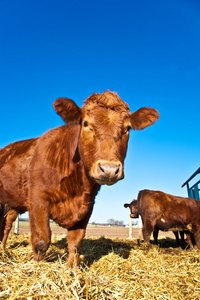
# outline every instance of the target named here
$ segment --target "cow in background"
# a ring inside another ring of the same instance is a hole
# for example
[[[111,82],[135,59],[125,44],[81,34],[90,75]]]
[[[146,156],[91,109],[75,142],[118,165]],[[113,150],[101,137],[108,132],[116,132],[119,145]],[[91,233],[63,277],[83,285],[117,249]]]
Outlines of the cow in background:
[[[143,228],[142,229],[144,242],[149,242],[151,233],[153,232],[154,237],[156,244],[157,242],[158,230],[166,231],[170,230],[174,232],[180,231],[186,234],[187,241],[191,248],[193,248],[192,240],[193,236],[198,248],[200,249],[200,206],[194,198],[187,198],[170,195],[160,191],[143,190],[139,192],[137,200],[138,202],[138,212],[141,216],[143,224]]]
[[[51,241],[51,233],[49,221],[51,219],[61,226],[68,229],[67,241],[68,245],[70,266],[79,264],[79,257],[86,228],[93,209],[95,197],[99,190],[101,185],[112,185],[124,178],[124,160],[126,155],[130,129],[141,130],[151,125],[158,120],[159,116],[157,110],[145,106],[131,114],[128,105],[114,92],[107,91],[100,94],[96,93],[87,98],[80,109],[73,100],[66,98],[58,98],[54,103],[54,108],[64,121],[66,125],[50,130],[40,137],[14,143],[0,150],[0,203],[8,205],[19,214],[28,210],[30,223],[32,248],[35,260],[39,261],[44,258]]]
[[[129,205],[128,203],[124,204],[125,209],[126,208],[129,208],[131,213],[130,212],[130,217],[133,218],[141,218],[141,217],[138,213],[138,200],[133,200]],[[174,235],[175,235],[176,241],[178,246],[184,247],[185,243],[184,237],[184,231],[173,231]],[[163,230],[156,225],[154,228],[153,232],[153,236],[155,244],[158,245],[158,236],[159,230]],[[187,235],[187,240],[191,248],[193,247],[189,232],[185,232],[186,234],[188,233],[189,235],[188,237]],[[141,222],[142,224],[137,227],[142,229],[143,225],[143,224],[141,219]],[[139,236],[139,240],[141,240],[141,237],[142,235],[140,231]],[[181,241],[179,238],[179,233],[180,235]],[[169,230],[165,230],[163,231],[167,231]]]

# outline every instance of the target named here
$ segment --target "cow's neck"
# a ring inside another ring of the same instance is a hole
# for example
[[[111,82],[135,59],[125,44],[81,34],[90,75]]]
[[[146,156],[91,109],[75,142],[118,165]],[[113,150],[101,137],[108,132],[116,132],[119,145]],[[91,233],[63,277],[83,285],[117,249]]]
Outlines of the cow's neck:
[[[74,227],[78,222],[82,221],[86,218],[90,217],[93,208],[95,196],[98,192],[101,186],[98,184],[86,174],[84,169],[80,162],[78,163],[71,174],[67,177],[63,178],[60,184],[59,198],[57,198],[57,201],[51,205],[51,218],[61,226],[68,228]]]

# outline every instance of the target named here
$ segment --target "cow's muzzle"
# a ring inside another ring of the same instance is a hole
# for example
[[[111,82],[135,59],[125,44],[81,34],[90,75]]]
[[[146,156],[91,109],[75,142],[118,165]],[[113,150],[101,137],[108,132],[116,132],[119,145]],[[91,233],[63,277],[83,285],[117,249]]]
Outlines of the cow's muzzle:
[[[130,216],[132,218],[138,218],[139,217],[137,213],[131,213]]]
[[[101,185],[108,184],[106,185],[111,185],[124,178],[123,167],[122,163],[118,161],[113,161],[97,160],[99,161],[95,162],[92,168],[91,175],[95,180],[95,181]]]

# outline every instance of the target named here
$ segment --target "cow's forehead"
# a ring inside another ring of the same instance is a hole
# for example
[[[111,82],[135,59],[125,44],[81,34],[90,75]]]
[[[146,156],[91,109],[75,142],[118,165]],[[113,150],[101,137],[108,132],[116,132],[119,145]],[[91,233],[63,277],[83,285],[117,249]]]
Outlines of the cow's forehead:
[[[102,94],[94,94],[85,100],[84,104],[82,108],[82,119],[88,121],[92,125],[93,123],[94,128],[99,132],[110,135],[115,136],[120,136],[125,127],[129,126],[130,120],[130,110],[128,104],[123,101],[116,93],[110,92],[106,92]]]
[[[111,136],[117,140],[130,124],[130,113],[127,113],[129,112],[123,110],[119,110],[115,111],[109,108],[95,105],[92,109],[88,109],[84,111],[82,117],[83,117],[83,121],[87,121],[92,127],[98,135],[103,136]]]
[[[95,107],[100,107],[98,106],[104,107],[111,110],[116,111],[122,111],[130,113],[130,110],[128,104],[121,99],[116,93],[112,92],[103,92],[105,93],[101,93],[93,94],[84,101],[83,109],[86,110],[95,109]]]
[[[114,110],[108,107],[103,106],[101,105],[97,105],[91,104],[86,107],[84,107],[82,117],[93,123],[103,126],[103,125],[107,127],[112,126],[117,126],[121,127],[125,123],[129,123],[129,121],[130,113],[126,110],[122,109]]]

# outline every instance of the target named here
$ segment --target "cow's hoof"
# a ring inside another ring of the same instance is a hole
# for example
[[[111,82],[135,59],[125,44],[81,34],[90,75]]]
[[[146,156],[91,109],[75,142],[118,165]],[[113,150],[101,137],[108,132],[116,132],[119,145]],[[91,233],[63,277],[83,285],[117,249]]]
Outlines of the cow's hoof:
[[[47,248],[48,250],[49,244],[47,242],[41,241],[36,245],[34,247],[34,259],[35,261],[39,261],[43,260],[46,254]]]

